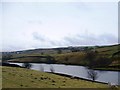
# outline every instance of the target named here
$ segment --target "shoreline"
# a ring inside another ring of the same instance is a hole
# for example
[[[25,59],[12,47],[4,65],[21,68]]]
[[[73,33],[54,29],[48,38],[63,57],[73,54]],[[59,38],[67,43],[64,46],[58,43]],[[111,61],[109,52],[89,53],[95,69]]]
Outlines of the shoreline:
[[[94,82],[96,83],[107,84],[109,83],[106,82],[94,81],[92,80],[79,77],[66,74],[61,73],[49,72],[44,72],[47,73],[54,74],[62,76],[71,78],[72,79],[76,79],[80,80],[78,79],[88,81],[95,83]],[[8,64],[10,63],[5,64],[7,63],[0,65],[3,66],[15,67],[24,68],[24,67],[14,64]],[[118,84],[117,86],[119,86]],[[31,69],[30,68],[30,70],[31,70]],[[37,71],[37,70],[36,69],[36,71]]]
[[[58,75],[71,78],[72,79],[76,79],[80,80],[78,79],[83,80],[92,82],[104,84],[109,84],[105,82],[96,81],[92,81],[92,80],[79,77],[75,76],[74,77],[70,75],[58,73],[46,72],[47,73],[55,74]]]
[[[93,70],[105,71],[116,71],[120,72],[120,71],[119,67],[117,71],[116,69],[114,70],[114,68],[110,69],[104,68],[105,69],[101,68],[97,69],[98,68],[93,68]],[[68,65],[79,66],[88,67],[84,65],[72,64],[66,64],[60,63],[62,64],[58,63],[45,63],[44,64],[56,64],[60,65],[58,64],[63,65]],[[38,62],[25,62],[13,61],[8,61],[9,64],[9,62],[12,63],[30,63],[43,64]],[[89,69],[91,69],[90,67]]]

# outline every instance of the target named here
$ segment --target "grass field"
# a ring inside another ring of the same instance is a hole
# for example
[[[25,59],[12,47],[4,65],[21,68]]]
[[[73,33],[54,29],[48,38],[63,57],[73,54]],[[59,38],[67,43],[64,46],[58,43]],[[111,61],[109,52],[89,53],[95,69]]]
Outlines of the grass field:
[[[108,88],[108,85],[106,84],[104,84],[93,82],[77,79],[73,79],[66,77],[62,76],[49,73],[46,73],[33,70],[22,68],[9,67],[3,66],[2,69],[2,84],[3,88]]]

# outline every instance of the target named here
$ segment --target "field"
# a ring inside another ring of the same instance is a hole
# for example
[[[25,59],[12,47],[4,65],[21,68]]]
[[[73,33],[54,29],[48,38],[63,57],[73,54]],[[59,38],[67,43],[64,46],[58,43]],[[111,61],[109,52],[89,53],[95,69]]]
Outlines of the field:
[[[3,66],[2,69],[2,87],[5,88],[108,88],[108,85],[106,84],[104,84],[93,82],[77,79],[70,79],[72,78],[62,76],[49,73],[41,72],[33,70],[22,68],[9,67]]]

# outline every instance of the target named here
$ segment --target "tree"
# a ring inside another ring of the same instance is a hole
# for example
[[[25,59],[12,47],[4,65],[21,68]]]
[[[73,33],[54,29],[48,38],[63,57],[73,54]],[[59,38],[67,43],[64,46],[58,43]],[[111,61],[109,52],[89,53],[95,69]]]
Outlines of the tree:
[[[94,82],[98,77],[98,73],[96,71],[92,70],[88,70],[87,74],[88,72],[88,78],[91,78]]]
[[[12,58],[12,54],[2,54],[2,60],[8,60]]]
[[[40,66],[40,71],[43,72],[44,72],[44,68],[41,64]]]
[[[23,63],[22,67],[23,66],[25,68],[30,69],[32,66],[32,64],[28,63]]]
[[[55,70],[53,66],[51,64],[50,69],[50,70],[52,73],[56,71]]]
[[[55,63],[55,58],[51,56],[46,56],[46,59],[48,64],[52,64]]]

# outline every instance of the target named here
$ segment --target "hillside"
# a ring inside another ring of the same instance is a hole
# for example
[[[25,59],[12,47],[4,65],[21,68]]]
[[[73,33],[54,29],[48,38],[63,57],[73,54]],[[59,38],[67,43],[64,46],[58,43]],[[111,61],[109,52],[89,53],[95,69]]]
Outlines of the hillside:
[[[10,53],[6,52],[3,53],[3,57],[7,56],[10,57],[6,60],[13,62],[26,62],[43,63],[52,63],[63,64],[80,65],[89,66],[91,65],[96,67],[94,68],[101,69],[106,69],[106,68],[110,70],[119,70],[120,63],[119,65],[120,59],[120,44],[117,45],[106,46],[102,46],[82,47],[74,47],[58,48],[46,49],[42,49],[28,50],[24,51],[8,52]]]
[[[36,71],[28,69],[22,68],[4,67],[3,65],[2,70],[2,87],[5,88],[107,88],[109,87],[105,84],[98,83],[94,82],[88,81],[77,79],[71,79],[71,78],[58,75],[47,73]]]

